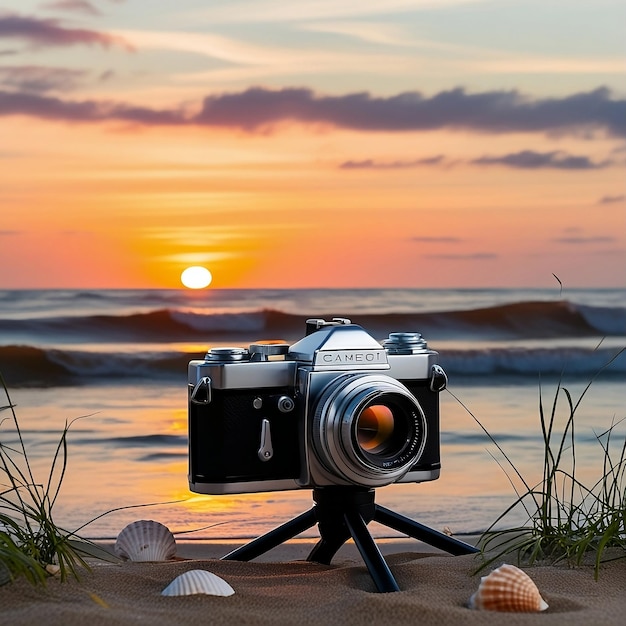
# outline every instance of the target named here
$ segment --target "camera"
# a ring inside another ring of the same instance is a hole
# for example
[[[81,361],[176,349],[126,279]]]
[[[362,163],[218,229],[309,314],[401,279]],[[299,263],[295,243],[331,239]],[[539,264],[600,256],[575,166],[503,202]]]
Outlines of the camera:
[[[292,345],[279,341],[256,342],[247,347],[213,347],[202,360],[191,360],[188,369],[189,482],[191,491],[206,494],[232,494],[347,485],[372,489],[394,483],[420,482],[438,479],[440,468],[439,431],[439,393],[447,385],[447,376],[437,361],[438,353],[430,349],[419,332],[395,332],[379,343],[360,326],[344,318],[306,320],[306,335]]]

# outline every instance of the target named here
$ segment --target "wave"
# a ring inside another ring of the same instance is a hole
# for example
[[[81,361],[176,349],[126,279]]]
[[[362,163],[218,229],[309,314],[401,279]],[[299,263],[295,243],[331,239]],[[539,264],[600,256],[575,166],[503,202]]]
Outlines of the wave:
[[[185,388],[188,360],[202,358],[204,354],[194,354],[183,352],[90,352],[68,349],[47,349],[19,346],[0,346],[0,372],[9,386],[36,387],[116,383],[140,384],[165,381]],[[561,375],[590,378],[602,370],[606,375],[623,377],[626,373],[626,352],[613,348],[512,348],[461,349],[446,350],[440,354],[440,362],[452,380],[476,376],[494,376]]]
[[[9,385],[32,387],[43,387],[94,383],[125,380],[134,382],[156,380],[180,380],[181,384],[186,384],[187,365],[191,358],[200,358],[204,355],[193,355],[177,352],[159,353],[147,352],[129,353],[91,352],[67,349],[46,349],[23,345],[0,346],[0,373]]]
[[[71,341],[104,342],[154,342],[165,343],[185,341],[227,341],[231,339],[244,339],[248,342],[260,339],[280,338],[291,342],[303,336],[305,317],[270,309],[235,313],[200,313],[174,309],[160,309],[148,312],[123,315],[110,315],[43,317],[24,319],[0,319],[0,336],[9,336],[15,342],[50,344]],[[390,332],[407,330],[423,332],[427,339],[457,337],[500,339],[509,338],[517,339],[604,336],[626,336],[626,310],[622,307],[598,307],[577,305],[564,301],[553,302],[529,301],[470,310],[446,311],[435,313],[391,313],[377,314],[339,311],[322,314],[310,314],[309,317],[345,316],[364,327],[375,336],[384,337]]]
[[[610,348],[591,349],[571,348],[545,349],[498,348],[479,350],[450,350],[440,354],[440,362],[449,375],[458,376],[543,375],[562,375],[584,377],[591,377],[602,370],[611,375],[626,375],[626,352]]]

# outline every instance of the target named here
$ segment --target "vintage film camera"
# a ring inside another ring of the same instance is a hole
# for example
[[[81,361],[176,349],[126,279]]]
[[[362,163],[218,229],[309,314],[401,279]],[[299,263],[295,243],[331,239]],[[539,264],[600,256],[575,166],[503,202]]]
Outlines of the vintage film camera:
[[[203,360],[191,360],[188,370],[189,452],[189,482],[191,491],[206,494],[244,493],[347,485],[371,489],[393,483],[421,482],[438,479],[440,468],[439,431],[439,392],[446,387],[446,373],[437,363],[437,352],[430,350],[421,335],[415,332],[392,333],[380,344],[361,327],[341,317],[328,322],[320,319],[306,320],[306,336],[296,343],[260,342],[245,348],[212,348]]]

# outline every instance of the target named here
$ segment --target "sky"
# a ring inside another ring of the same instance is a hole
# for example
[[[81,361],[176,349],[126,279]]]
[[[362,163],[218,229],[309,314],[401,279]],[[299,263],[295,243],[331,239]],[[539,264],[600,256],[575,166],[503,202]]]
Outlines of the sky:
[[[165,0],[0,0],[0,288],[178,288],[183,269],[197,264],[211,269],[214,288],[403,287],[554,287],[555,275],[568,287],[626,287],[626,58],[623,41],[626,5],[620,0]]]

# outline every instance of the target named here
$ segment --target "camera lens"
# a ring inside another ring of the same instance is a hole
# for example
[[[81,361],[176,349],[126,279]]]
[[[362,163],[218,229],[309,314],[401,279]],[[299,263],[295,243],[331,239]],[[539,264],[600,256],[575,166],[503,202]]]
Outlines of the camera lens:
[[[358,417],[356,421],[356,431],[358,443],[362,449],[368,452],[375,453],[383,452],[387,450],[394,431],[394,415],[392,411],[388,406],[381,404],[374,404],[364,409]]]
[[[336,379],[321,391],[311,424],[313,449],[320,462],[332,475],[356,485],[371,487],[382,486],[394,482],[403,476],[422,454],[426,438],[426,421],[420,405],[406,387],[396,380],[384,375],[362,374],[347,374]]]

